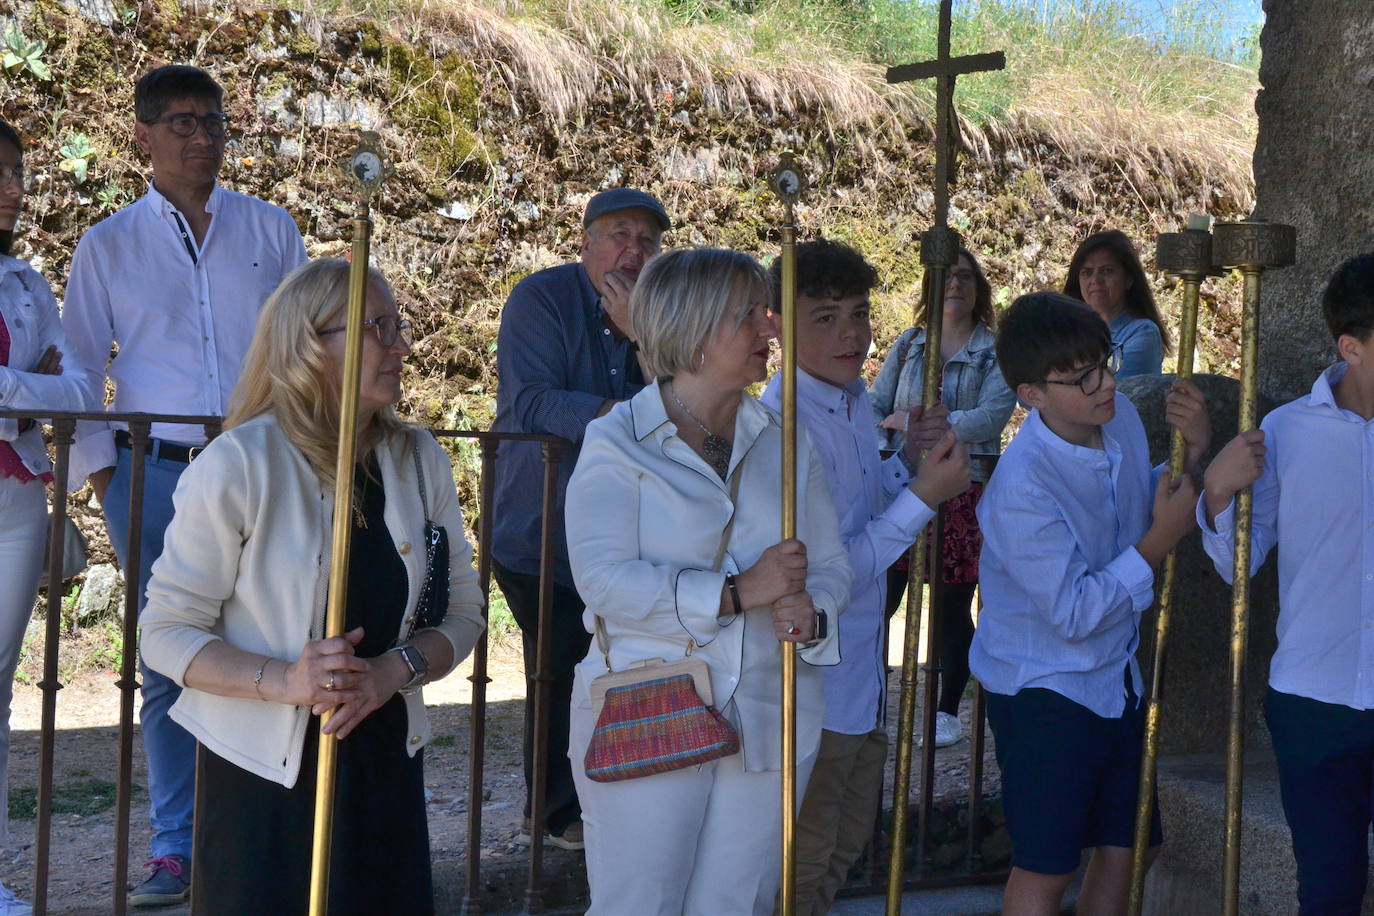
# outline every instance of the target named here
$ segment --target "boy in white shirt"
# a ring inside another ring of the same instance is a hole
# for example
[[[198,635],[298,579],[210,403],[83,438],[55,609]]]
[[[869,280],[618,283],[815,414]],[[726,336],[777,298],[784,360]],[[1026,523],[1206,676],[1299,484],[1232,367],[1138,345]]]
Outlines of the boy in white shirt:
[[[1140,617],[1153,601],[1153,573],[1172,547],[1193,527],[1197,492],[1189,478],[1171,479],[1165,466],[1151,469],[1144,429],[1132,402],[1116,392],[1114,372],[1120,361],[1107,326],[1087,305],[1059,294],[1042,292],[1020,297],[1000,319],[996,353],[1005,381],[1032,411],[998,463],[976,512],[985,538],[980,561],[980,585],[984,602],[970,653],[970,670],[984,685],[1002,778],[1005,815],[1013,846],[1013,866],[1004,897],[1004,914],[1047,916],[1060,913],[1061,900],[1085,849],[1094,849],[1078,901],[1079,912],[1121,913],[1126,907],[1144,712],[1140,674],[1135,658]],[[1210,424],[1202,396],[1193,384],[1180,381],[1168,395],[1167,419],[1184,434],[1190,471],[1210,444]],[[1162,842],[1157,805],[1150,845]]]
[[[909,547],[943,501],[965,490],[969,482],[968,457],[950,429],[944,407],[923,418],[913,410],[904,452],[881,462],[876,428],[861,372],[872,340],[869,293],[877,281],[876,271],[852,247],[821,239],[797,248],[797,412],[822,460],[854,574],[848,608],[838,621],[842,662],[822,670],[826,705],[821,742],[796,825],[797,916],[825,913],[871,835],[887,752],[887,736],[883,721],[887,668],[882,652],[887,568]],[[760,400],[769,407],[781,408],[781,378],[774,376]],[[775,299],[780,289],[780,260],[772,266]],[[931,449],[923,462],[918,458],[922,449]]]
[[[1270,411],[1257,430],[1242,434],[1225,447],[1208,469],[1198,512],[1204,547],[1225,580],[1233,579],[1234,494],[1253,482],[1252,571],[1259,568],[1273,547],[1279,545],[1279,590],[1278,647],[1272,659],[1265,709],[1279,771],[1281,795],[1298,869],[1298,895],[1301,914],[1359,914],[1366,886],[1374,767],[1374,487],[1374,254],[1364,254],[1346,261],[1331,277],[1323,298],[1323,314],[1334,339],[1339,359],[1318,377],[1309,395]]]

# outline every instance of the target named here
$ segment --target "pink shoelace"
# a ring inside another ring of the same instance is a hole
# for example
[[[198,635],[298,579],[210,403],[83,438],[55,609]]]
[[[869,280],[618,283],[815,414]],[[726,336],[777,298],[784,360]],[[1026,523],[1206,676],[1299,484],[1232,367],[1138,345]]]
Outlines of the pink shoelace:
[[[181,877],[183,872],[183,867],[179,858],[175,856],[165,856],[153,858],[144,863],[146,868],[152,868],[155,870],[164,869],[168,871],[175,877]]]

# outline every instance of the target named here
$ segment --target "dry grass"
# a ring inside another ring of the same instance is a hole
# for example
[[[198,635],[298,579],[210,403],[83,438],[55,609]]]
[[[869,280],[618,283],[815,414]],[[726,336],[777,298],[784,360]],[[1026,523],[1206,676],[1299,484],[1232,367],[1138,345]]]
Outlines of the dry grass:
[[[775,118],[784,134],[800,112],[816,117],[832,141],[841,137],[863,159],[881,147],[928,137],[934,97],[931,83],[888,86],[882,78],[886,64],[932,55],[933,13],[927,4],[881,0],[846,6],[826,0],[770,0],[753,5],[651,0],[399,0],[365,12],[389,23],[402,37],[457,51],[505,85],[515,114],[569,135],[593,105],[655,105],[685,95],[695,103],[723,113],[744,108]],[[983,0],[956,23],[955,54],[1002,47],[1008,54],[1008,72],[963,77],[959,93],[966,149],[974,156],[989,157],[1012,136],[1030,133],[1061,152],[1117,161],[1123,181],[1133,187],[1192,174],[1232,199],[1252,200],[1251,154],[1257,125],[1252,104],[1259,80],[1254,65],[1217,60],[1151,40],[1111,17],[1123,8],[1111,3],[1059,5],[1042,21],[1003,0]]]

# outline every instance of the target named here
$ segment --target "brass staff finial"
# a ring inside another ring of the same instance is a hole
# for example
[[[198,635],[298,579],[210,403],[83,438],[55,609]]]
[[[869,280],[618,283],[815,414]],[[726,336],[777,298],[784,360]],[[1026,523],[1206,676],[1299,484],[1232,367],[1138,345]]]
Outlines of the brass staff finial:
[[[359,143],[350,154],[344,168],[366,209],[372,198],[379,189],[382,183],[394,173],[394,168],[386,157],[382,148],[380,135],[374,131],[363,131],[360,135]]]

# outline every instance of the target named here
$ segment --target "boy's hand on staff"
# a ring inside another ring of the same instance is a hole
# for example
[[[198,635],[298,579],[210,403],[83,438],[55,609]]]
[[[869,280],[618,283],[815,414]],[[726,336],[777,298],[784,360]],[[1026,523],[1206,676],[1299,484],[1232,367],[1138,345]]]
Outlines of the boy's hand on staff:
[[[919,406],[911,408],[908,414],[907,430],[903,448],[907,462],[913,467],[917,467],[922,459],[922,453],[931,449],[951,430],[948,408],[941,403],[927,410]]]
[[[51,375],[61,375],[63,371],[62,364],[63,354],[54,345],[50,345],[43,353],[32,371],[36,374]]]
[[[1179,430],[1186,445],[1185,471],[1192,472],[1210,445],[1212,431],[1209,412],[1205,398],[1192,380],[1177,379],[1166,395],[1166,419],[1169,425]]]
[[[1204,508],[1209,524],[1215,524],[1215,518],[1228,507],[1238,492],[1256,481],[1262,473],[1267,452],[1263,430],[1255,429],[1240,434],[1230,441],[1210,464],[1204,476]]]
[[[965,491],[970,483],[969,459],[965,448],[958,440],[953,430],[949,429],[929,451],[924,461],[920,464],[916,478],[909,486],[914,495],[931,508]]]
[[[1152,524],[1135,548],[1152,567],[1158,567],[1170,550],[1190,531],[1196,526],[1195,514],[1198,495],[1196,487],[1187,474],[1174,478],[1166,470],[1160,477],[1155,491]]]
[[[811,596],[803,590],[792,594],[783,596],[773,603],[772,613],[775,635],[780,642],[806,643],[811,641],[814,637],[816,614]]]
[[[791,538],[780,542],[766,549],[755,564],[737,576],[736,581],[742,607],[746,609],[774,604],[779,599],[786,595],[804,591],[807,569],[806,547],[799,539]]]

